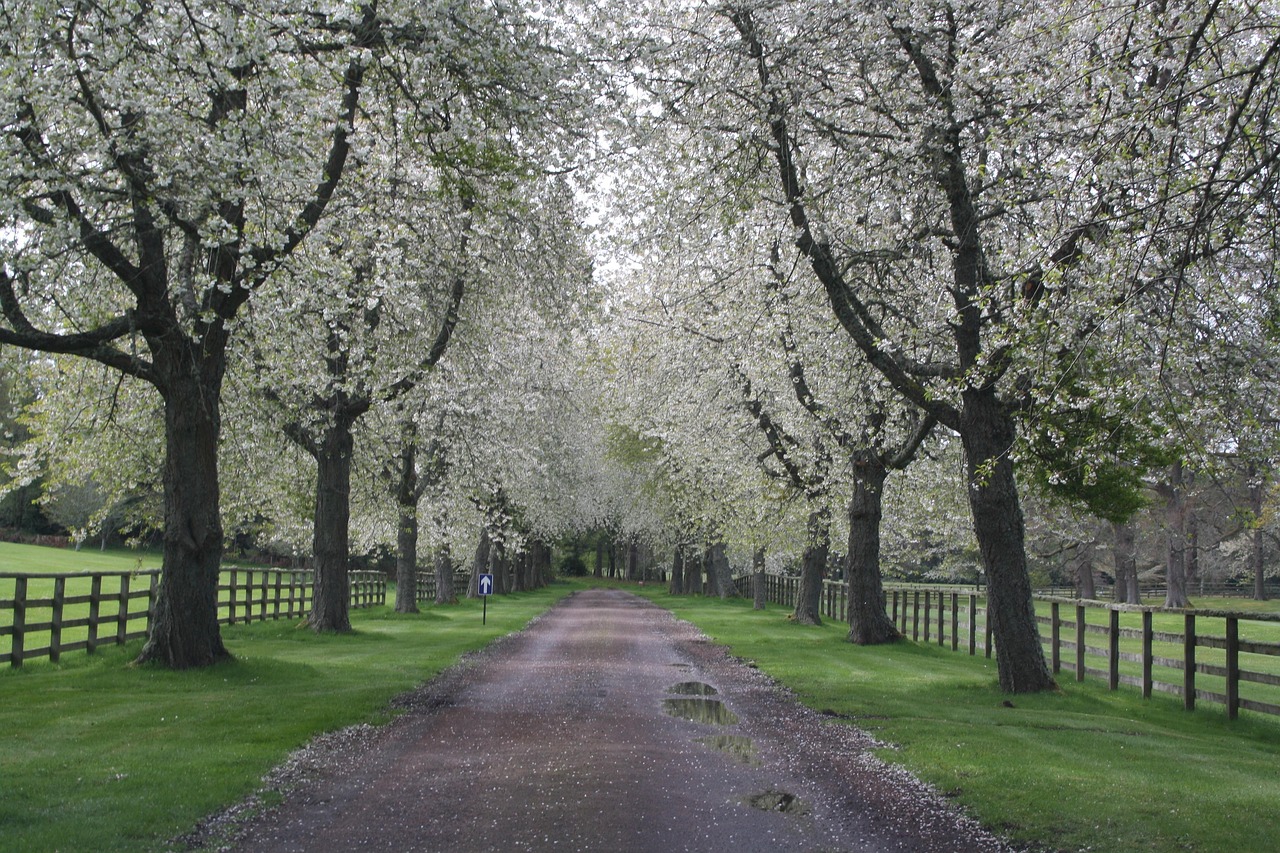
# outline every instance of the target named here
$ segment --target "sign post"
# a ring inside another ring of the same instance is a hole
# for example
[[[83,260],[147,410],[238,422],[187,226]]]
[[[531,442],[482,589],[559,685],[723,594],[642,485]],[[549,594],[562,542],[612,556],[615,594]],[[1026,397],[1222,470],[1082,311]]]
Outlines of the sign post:
[[[483,604],[482,611],[482,624],[487,624],[487,599],[492,594],[493,588],[493,575],[490,573],[483,573],[479,575],[477,584],[478,592],[482,599]]]

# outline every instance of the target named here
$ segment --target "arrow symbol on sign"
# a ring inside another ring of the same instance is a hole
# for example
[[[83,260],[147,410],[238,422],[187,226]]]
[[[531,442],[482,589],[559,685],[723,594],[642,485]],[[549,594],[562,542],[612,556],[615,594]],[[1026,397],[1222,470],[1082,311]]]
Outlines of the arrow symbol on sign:
[[[480,577],[478,582],[479,594],[486,597],[492,593],[493,581],[492,575],[488,574],[482,574]]]

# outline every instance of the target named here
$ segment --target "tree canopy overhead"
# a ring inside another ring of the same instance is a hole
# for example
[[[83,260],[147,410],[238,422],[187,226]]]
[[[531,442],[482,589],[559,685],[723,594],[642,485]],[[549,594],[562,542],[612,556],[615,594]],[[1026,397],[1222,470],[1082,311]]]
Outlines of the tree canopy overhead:
[[[345,565],[347,518],[321,523],[317,507],[339,493],[360,546],[392,542],[422,507],[430,547],[464,554],[469,536],[516,545],[595,527],[660,551],[696,543],[780,564],[848,537],[846,567],[876,565],[880,543],[956,538],[943,522],[903,508],[951,505],[960,482],[991,597],[1002,684],[1015,692],[1050,686],[1031,609],[1025,487],[1120,526],[1184,487],[1185,471],[1226,471],[1231,456],[1261,485],[1275,460],[1276,236],[1280,231],[1280,13],[1272,3],[1035,4],[1000,2],[689,2],[508,4],[504,2],[45,3],[0,1],[0,181],[0,343],[56,355],[37,367],[29,420],[38,444],[70,461],[48,472],[56,480],[91,479],[95,434],[60,435],[66,357],[81,357],[130,378],[100,395],[142,421],[163,419],[165,568],[157,623],[142,657],[188,667],[223,657],[211,602],[228,517]],[[314,473],[280,443],[286,434],[317,463]],[[1265,489],[1249,498],[1251,518],[1265,517]]]

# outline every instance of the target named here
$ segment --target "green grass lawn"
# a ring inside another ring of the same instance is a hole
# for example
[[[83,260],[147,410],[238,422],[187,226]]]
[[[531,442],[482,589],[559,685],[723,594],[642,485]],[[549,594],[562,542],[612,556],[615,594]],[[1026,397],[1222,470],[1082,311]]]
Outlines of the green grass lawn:
[[[354,634],[321,636],[287,621],[225,627],[222,633],[236,660],[204,670],[181,672],[127,665],[138,652],[138,644],[64,656],[61,663],[33,662],[18,670],[0,666],[0,845],[2,851],[141,851],[166,849],[165,840],[190,830],[202,817],[253,792],[265,772],[317,733],[358,723],[385,720],[390,698],[430,678],[462,655],[522,626],[575,587],[560,583],[540,591],[493,598],[482,626],[480,601],[426,608],[422,614],[401,615],[384,606],[352,612]]]
[[[992,828],[1020,842],[1050,850],[1141,851],[1261,851],[1280,849],[1280,719],[1244,713],[1239,721],[1228,721],[1221,706],[1207,705],[1192,714],[1184,711],[1178,698],[1159,696],[1144,701],[1133,687],[1111,692],[1094,680],[1078,684],[1064,673],[1061,693],[1011,697],[999,692],[994,661],[928,645],[903,642],[889,647],[861,648],[845,642],[846,627],[836,622],[812,629],[787,622],[785,607],[753,612],[749,602],[671,597],[650,588],[644,593],[793,689],[805,704],[870,731],[887,745],[880,753],[886,760],[904,765]]]
[[[159,551],[112,548],[102,551],[95,547],[86,547],[79,551],[41,546],[0,542],[0,573],[63,574],[73,572],[134,571],[140,569],[155,569],[161,566],[162,557]]]
[[[994,661],[919,643],[860,649],[844,641],[845,626],[801,627],[787,621],[784,607],[754,612],[748,602],[674,597],[651,585],[630,588],[673,610],[792,688],[804,703],[833,715],[833,725],[857,724],[884,741],[883,758],[906,766],[992,828],[1022,843],[1059,851],[1259,851],[1280,848],[1280,720],[1246,712],[1234,723],[1214,704],[1188,714],[1174,696],[1142,700],[1133,687],[1111,692],[1094,679],[1078,685],[1064,672],[1061,693],[1008,697],[997,690]],[[209,669],[182,673],[128,665],[139,645],[66,655],[59,664],[33,660],[20,670],[0,669],[0,851],[164,850],[167,840],[189,831],[201,818],[250,794],[266,771],[316,734],[348,725],[386,720],[389,699],[433,676],[458,656],[520,626],[587,580],[490,600],[488,624],[481,626],[479,601],[400,616],[385,606],[352,612],[354,634],[320,637],[292,622],[265,622],[222,629],[235,661]]]

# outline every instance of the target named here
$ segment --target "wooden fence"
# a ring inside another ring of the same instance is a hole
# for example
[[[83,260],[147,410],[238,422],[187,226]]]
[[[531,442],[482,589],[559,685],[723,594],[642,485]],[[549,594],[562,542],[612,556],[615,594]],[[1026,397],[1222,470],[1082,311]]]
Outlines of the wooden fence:
[[[1079,682],[1087,676],[1104,678],[1113,691],[1123,684],[1139,688],[1145,698],[1160,692],[1181,696],[1185,709],[1194,709],[1198,700],[1221,704],[1233,720],[1241,709],[1280,716],[1280,614],[1254,614],[1223,611],[1172,611],[1154,607],[1036,595],[1037,617],[1046,654],[1055,675],[1067,671]],[[974,588],[921,585],[886,585],[886,609],[902,634],[914,640],[991,657],[994,648],[984,595]],[[825,581],[820,612],[834,620],[847,620],[847,587],[843,582]],[[799,578],[766,575],[765,595],[767,601],[793,607],[799,587]]]
[[[102,644],[121,644],[148,635],[161,571],[153,569],[130,572],[71,573],[54,575],[0,573],[0,662],[19,668],[24,661],[45,658],[57,662],[63,653],[82,650],[92,652]],[[308,570],[223,568],[217,589],[219,625],[304,617],[310,609],[312,597],[312,572]],[[350,573],[352,608],[386,604],[386,582],[380,572],[354,571]]]

